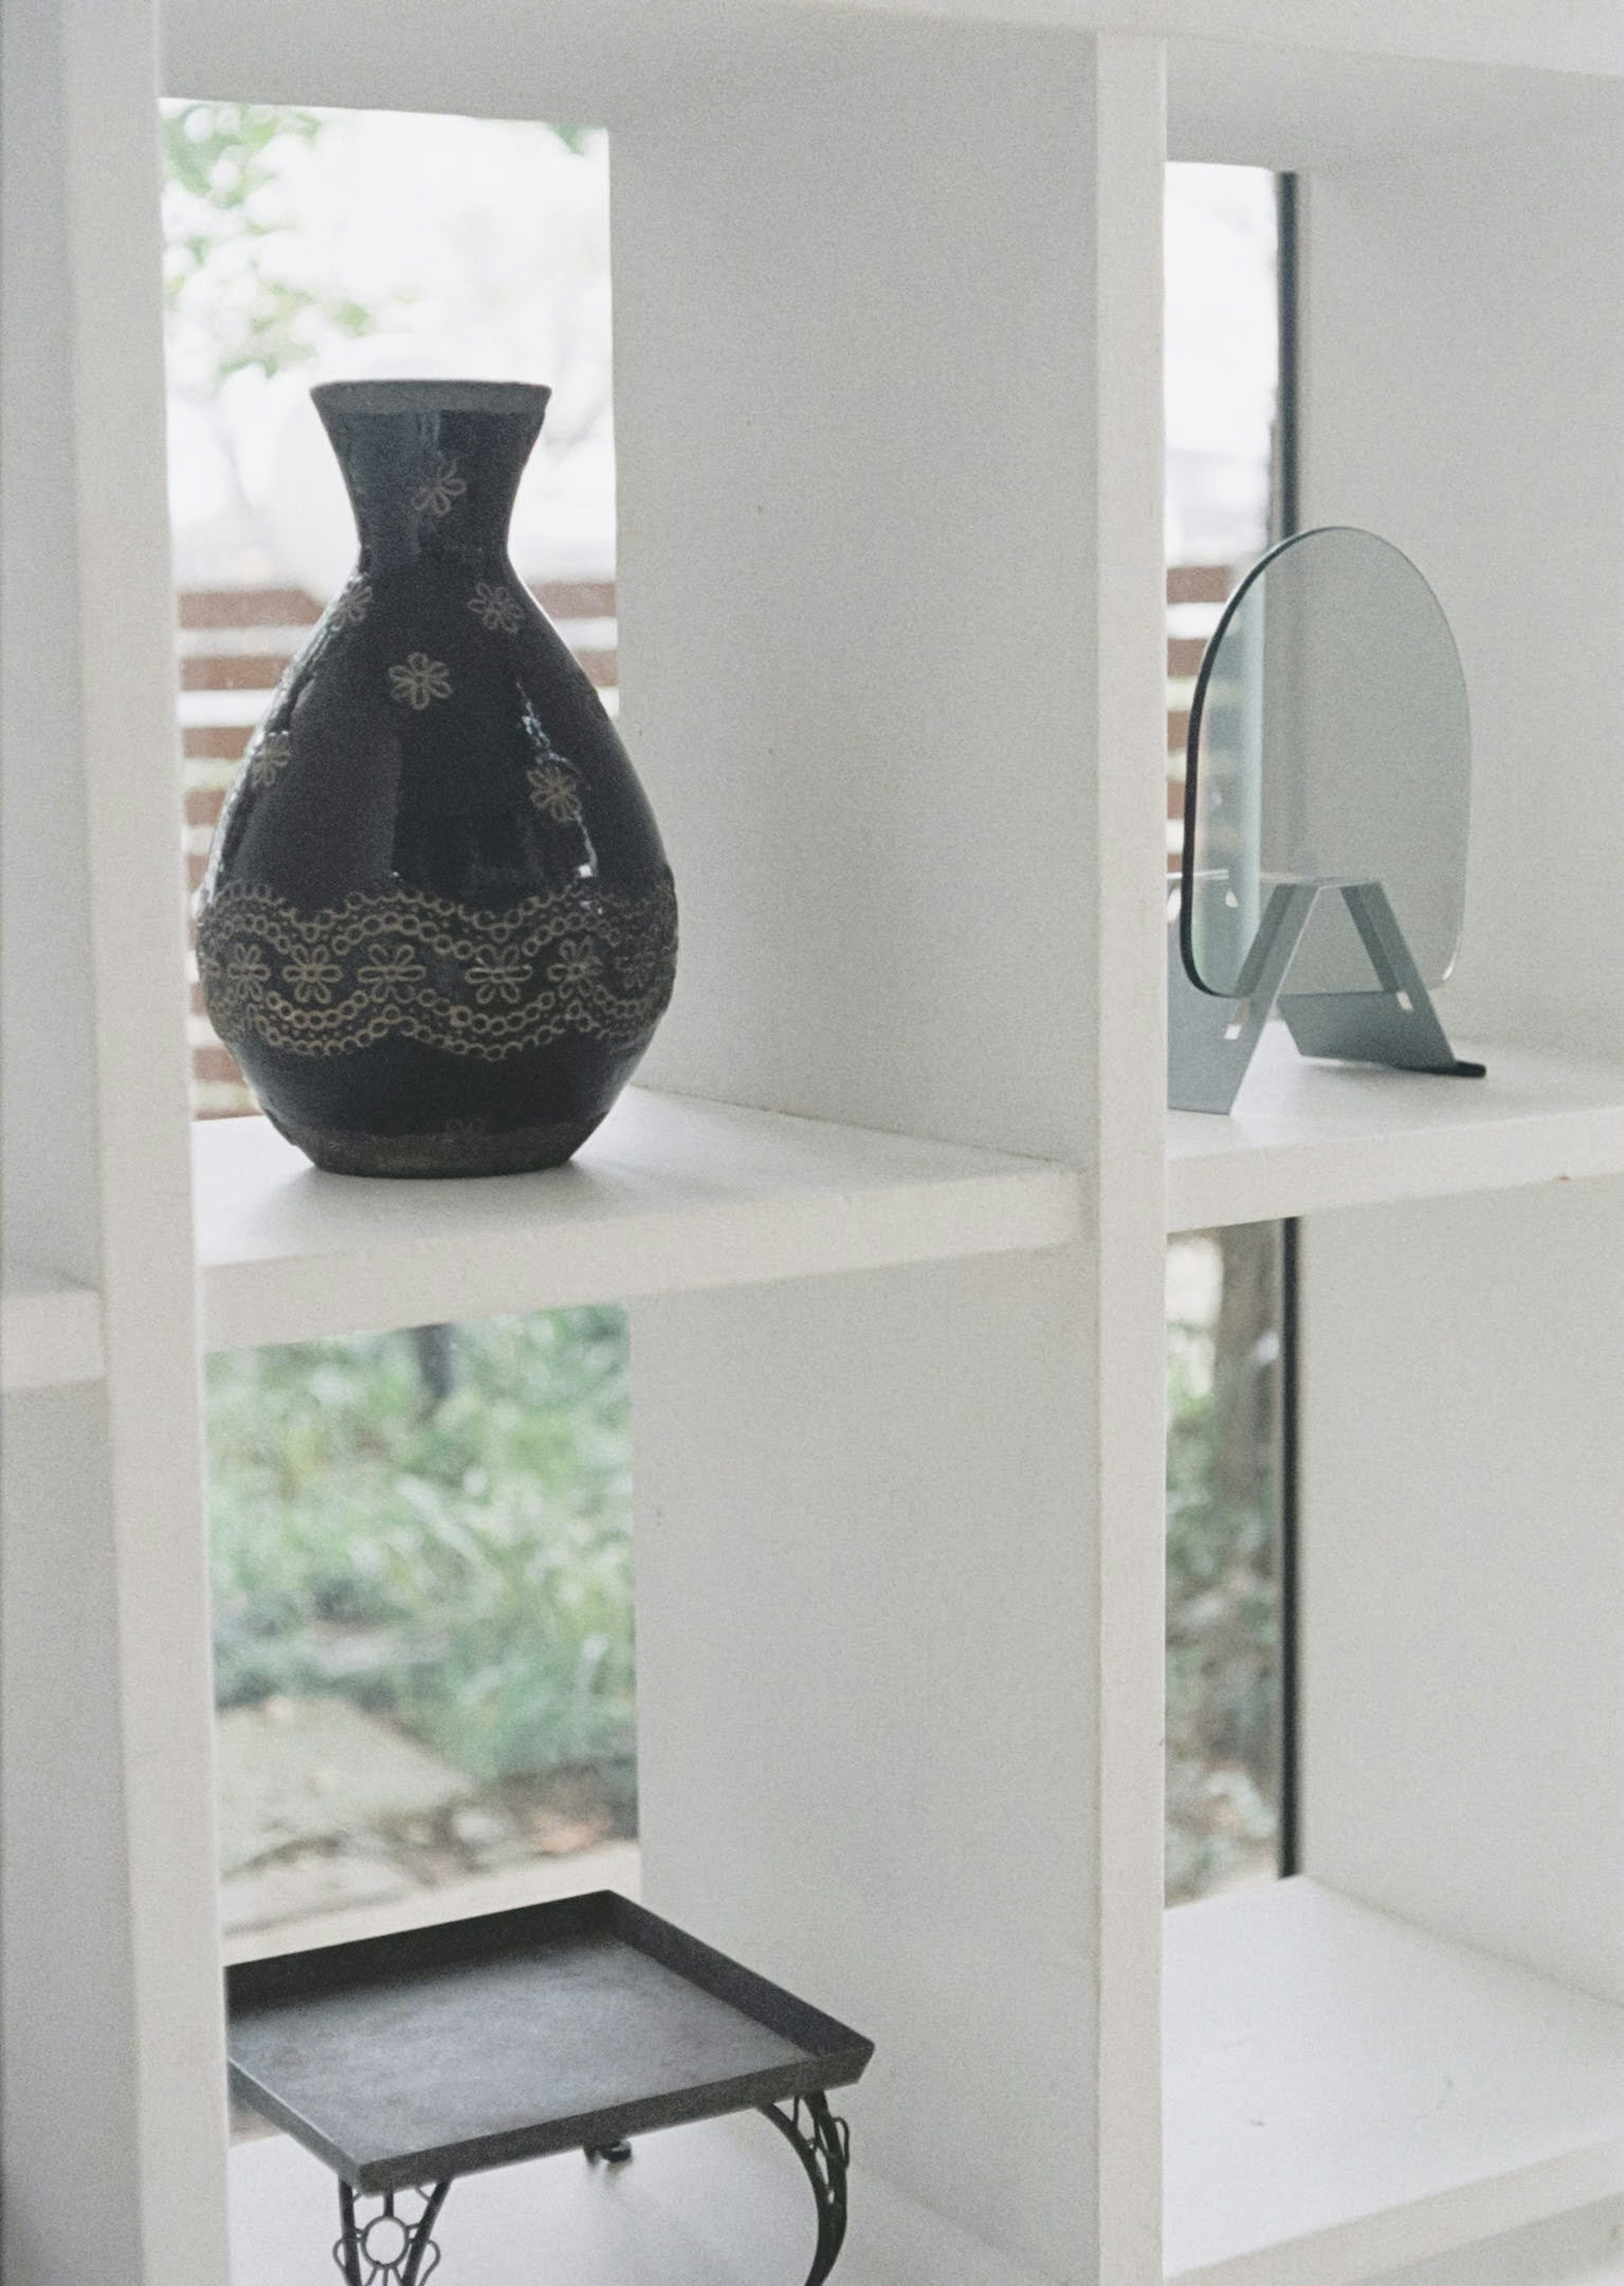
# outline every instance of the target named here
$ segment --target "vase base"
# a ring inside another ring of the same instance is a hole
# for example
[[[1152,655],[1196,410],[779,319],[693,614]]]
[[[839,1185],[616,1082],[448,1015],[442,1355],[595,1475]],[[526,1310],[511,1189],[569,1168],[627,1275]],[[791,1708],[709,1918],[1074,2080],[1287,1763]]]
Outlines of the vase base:
[[[566,1163],[600,1123],[599,1118],[566,1121],[523,1129],[485,1131],[458,1128],[446,1132],[391,1135],[312,1127],[272,1117],[272,1124],[320,1170],[350,1176],[409,1179],[474,1178],[537,1171]]]

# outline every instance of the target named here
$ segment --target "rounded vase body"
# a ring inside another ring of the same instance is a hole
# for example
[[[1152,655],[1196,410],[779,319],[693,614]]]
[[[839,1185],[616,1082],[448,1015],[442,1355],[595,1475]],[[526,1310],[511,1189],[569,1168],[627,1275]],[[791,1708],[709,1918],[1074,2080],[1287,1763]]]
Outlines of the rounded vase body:
[[[674,892],[652,812],[596,691],[508,562],[507,526],[520,474],[540,428],[548,391],[525,385],[424,382],[334,383],[312,392],[351,490],[362,545],[357,568],[288,672],[251,744],[220,821],[197,907],[198,958],[208,1013],[275,1126],[324,1169],[366,1175],[453,1176],[517,1171],[565,1161],[603,1118],[645,1049],[672,993],[677,945]]]

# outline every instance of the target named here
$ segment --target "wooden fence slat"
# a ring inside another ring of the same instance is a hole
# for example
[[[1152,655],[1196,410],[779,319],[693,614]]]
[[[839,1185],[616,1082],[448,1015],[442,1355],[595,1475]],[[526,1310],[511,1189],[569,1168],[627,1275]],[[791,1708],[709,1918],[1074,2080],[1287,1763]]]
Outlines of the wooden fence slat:
[[[595,689],[612,690],[618,688],[618,651],[611,650],[591,650],[581,648],[573,654]]]
[[[190,725],[183,729],[183,756],[188,760],[238,761],[241,758],[250,734],[247,727],[236,725]]]
[[[195,654],[181,660],[181,688],[187,691],[257,690],[272,691],[290,663],[286,656],[248,652]]]
[[[1167,599],[1170,604],[1190,603],[1222,603],[1227,600],[1236,578],[1232,567],[1212,564],[1169,566],[1167,576]]]
[[[223,1045],[199,1042],[193,1046],[192,1060],[194,1080],[203,1083],[243,1084],[240,1073],[230,1053]]]
[[[615,618],[617,610],[615,583],[598,581],[545,581],[532,584],[530,591],[543,611],[554,618]]]
[[[304,591],[288,587],[183,590],[178,597],[179,625],[187,631],[245,627],[310,626],[320,617],[320,606]],[[530,590],[548,616],[570,618],[614,618],[616,611],[616,590],[612,580],[556,580],[534,583]]]
[[[288,587],[246,587],[234,589],[183,590],[178,596],[179,626],[185,630],[303,626],[313,625],[321,614],[317,603],[302,590]]]

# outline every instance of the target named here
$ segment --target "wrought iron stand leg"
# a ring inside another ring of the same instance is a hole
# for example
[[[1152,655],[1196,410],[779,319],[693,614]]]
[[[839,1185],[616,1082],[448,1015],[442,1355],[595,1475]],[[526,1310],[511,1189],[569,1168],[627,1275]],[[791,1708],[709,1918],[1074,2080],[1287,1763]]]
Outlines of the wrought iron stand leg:
[[[770,2105],[761,2108],[763,2114],[795,2148],[812,2186],[819,2216],[816,2251],[805,2286],[822,2286],[833,2269],[847,2229],[847,2182],[849,2156],[849,2131],[846,2123],[832,2115],[826,2098],[820,2093],[806,2099],[795,2099],[787,2109]]]
[[[357,2195],[347,2184],[339,2183],[341,2235],[332,2251],[347,2286],[424,2286],[441,2258],[431,2232],[450,2187],[449,2180],[416,2192],[382,2194],[379,2211],[367,2219],[359,2214]],[[421,2201],[421,2210],[414,2216],[398,2210],[398,2201]]]

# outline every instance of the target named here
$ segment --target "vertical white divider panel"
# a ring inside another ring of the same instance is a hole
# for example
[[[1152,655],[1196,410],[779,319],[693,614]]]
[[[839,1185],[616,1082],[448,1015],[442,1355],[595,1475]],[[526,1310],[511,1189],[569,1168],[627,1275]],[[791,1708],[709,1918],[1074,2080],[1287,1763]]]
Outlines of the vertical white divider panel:
[[[729,54],[698,107],[619,130],[613,154],[623,717],[667,835],[684,915],[679,993],[647,1067],[657,1085],[1052,1158],[1088,1170],[1094,1212],[1084,1243],[1045,1254],[638,1305],[634,1313],[643,1821],[648,1896],[877,2037],[878,2061],[851,2103],[859,2164],[998,2253],[1009,2277],[1142,2286],[1160,2277],[1157,1991],[1161,1903],[1163,941],[1160,266],[1163,61],[1156,43],[1073,33],[792,12]]]
[[[154,23],[148,0],[16,0],[5,9],[4,524],[6,1214],[35,1260],[100,1286],[105,1325],[105,1381],[8,1400],[5,1420],[3,1797],[4,2264],[16,2286],[221,2286],[225,2274],[224,2093],[213,1846],[209,1638],[187,1147],[183,901],[164,470]]]
[[[1305,1558],[1305,1869],[1344,1890],[1614,2001],[1624,2002],[1624,1496],[1620,1485],[1620,1390],[1624,1388],[1624,1185],[1609,1181],[1323,1216],[1307,1232],[1305,1342],[1310,1400]]]
[[[1624,2002],[1624,1445],[1619,1417],[1624,1312],[1624,1185],[1612,1181],[1323,1218],[1308,1227],[1304,1257],[1305,1866],[1377,1904]],[[1439,147],[1424,159],[1310,180],[1305,501],[1312,520],[1367,522],[1409,550],[1435,585],[1460,640],[1474,709],[1475,784],[1465,945],[1440,1005],[1455,1035],[1624,1058],[1624,973],[1618,953],[1624,806],[1616,717],[1624,665],[1624,87],[1575,90],[1585,130],[1480,151],[1439,122]]]

